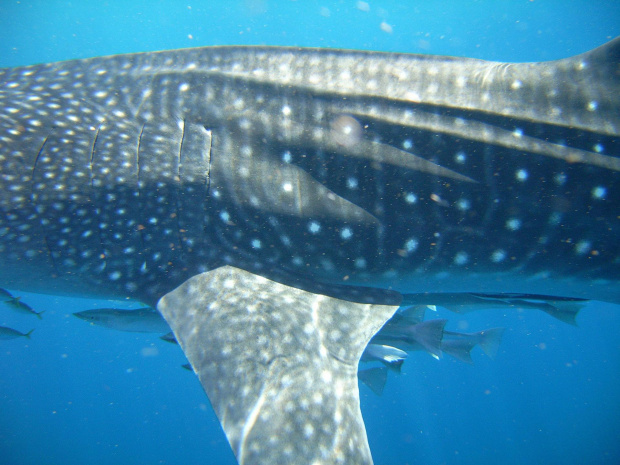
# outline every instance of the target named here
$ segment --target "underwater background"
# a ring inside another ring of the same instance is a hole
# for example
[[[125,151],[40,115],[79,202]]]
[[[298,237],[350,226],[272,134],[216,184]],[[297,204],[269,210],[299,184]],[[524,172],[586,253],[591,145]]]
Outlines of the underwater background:
[[[542,312],[481,311],[463,316],[439,310],[433,317],[448,317],[447,330],[476,331],[498,326],[507,327],[497,358],[491,361],[477,347],[473,353],[475,365],[468,365],[446,356],[439,361],[422,352],[409,355],[400,377],[391,373],[382,396],[376,396],[365,386],[360,386],[362,409],[375,464],[619,464],[620,453],[620,306],[592,301],[577,317],[578,327],[567,325]],[[562,58],[588,51],[620,34],[620,2],[573,0],[344,1],[260,0],[232,1],[26,1],[0,0],[0,68],[111,54],[211,45],[258,44],[346,48],[464,56],[502,61],[538,61]],[[30,294],[11,289],[37,311],[44,311],[42,319],[18,313],[0,303],[0,324],[25,332],[34,329],[30,339],[0,340],[0,465],[55,464],[236,464],[235,459],[196,376],[180,367],[186,361],[180,349],[159,339],[159,335],[118,332],[84,323],[70,314],[85,309],[109,307],[136,308],[138,303],[101,301]]]

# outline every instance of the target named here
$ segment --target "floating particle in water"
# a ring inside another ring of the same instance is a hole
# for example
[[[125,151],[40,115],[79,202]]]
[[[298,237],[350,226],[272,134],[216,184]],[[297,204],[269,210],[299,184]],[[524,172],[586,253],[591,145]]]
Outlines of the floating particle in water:
[[[391,33],[390,34],[394,31],[393,30],[392,26],[384,21],[380,24],[380,26],[381,30],[387,33]]]
[[[357,9],[358,9],[361,11],[367,12],[370,11],[370,5],[366,2],[362,1],[358,1],[356,4]]]

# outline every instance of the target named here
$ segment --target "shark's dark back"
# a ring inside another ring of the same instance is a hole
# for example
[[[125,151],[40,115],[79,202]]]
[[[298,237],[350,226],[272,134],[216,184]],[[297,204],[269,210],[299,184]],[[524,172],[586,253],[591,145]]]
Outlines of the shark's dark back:
[[[617,204],[620,166],[618,137],[620,133],[618,59],[618,40],[585,55],[549,63],[503,64],[467,59],[348,51],[257,47],[217,47],[89,59],[0,71],[0,280],[3,285],[52,292],[81,292],[135,296],[151,302],[196,273],[227,262],[272,277],[297,277],[312,282],[348,283],[412,273],[421,277],[494,272],[616,280],[620,276]]]

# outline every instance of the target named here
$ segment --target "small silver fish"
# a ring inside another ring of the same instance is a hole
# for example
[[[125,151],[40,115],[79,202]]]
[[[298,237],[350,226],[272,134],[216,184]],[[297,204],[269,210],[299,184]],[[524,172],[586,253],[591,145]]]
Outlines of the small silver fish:
[[[42,313],[45,311],[37,312],[31,307],[27,304],[21,301],[19,297],[14,297],[4,303],[12,308],[17,311],[25,314],[29,314],[36,315],[40,319],[42,319]]]
[[[159,333],[170,333],[170,328],[159,312],[150,307],[146,307],[132,310],[110,308],[94,309],[73,313],[73,315],[92,324],[102,326],[111,329],[128,332]]]
[[[3,288],[0,288],[0,300],[2,301],[6,301],[15,299],[15,297],[7,290]]]
[[[0,340],[8,340],[15,339],[21,337],[25,337],[29,339],[31,334],[35,330],[33,329],[26,333],[22,333],[19,331],[8,327],[0,326]]]

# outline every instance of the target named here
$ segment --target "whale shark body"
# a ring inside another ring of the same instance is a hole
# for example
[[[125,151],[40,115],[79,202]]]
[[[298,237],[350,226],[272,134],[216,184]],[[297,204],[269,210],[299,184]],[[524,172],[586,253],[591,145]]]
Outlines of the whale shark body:
[[[555,62],[509,64],[459,58],[350,51],[267,47],[216,47],[114,56],[0,70],[0,286],[42,293],[135,299],[157,307],[173,331],[209,397],[239,463],[373,463],[358,402],[357,364],[366,345],[403,302],[398,285],[417,291],[403,300],[441,305],[442,299],[459,308],[475,301],[523,301],[528,295],[545,296],[543,304],[593,298],[620,303],[620,252],[618,204],[620,184],[620,39],[585,54]],[[548,296],[567,282],[579,283],[566,295]]]

